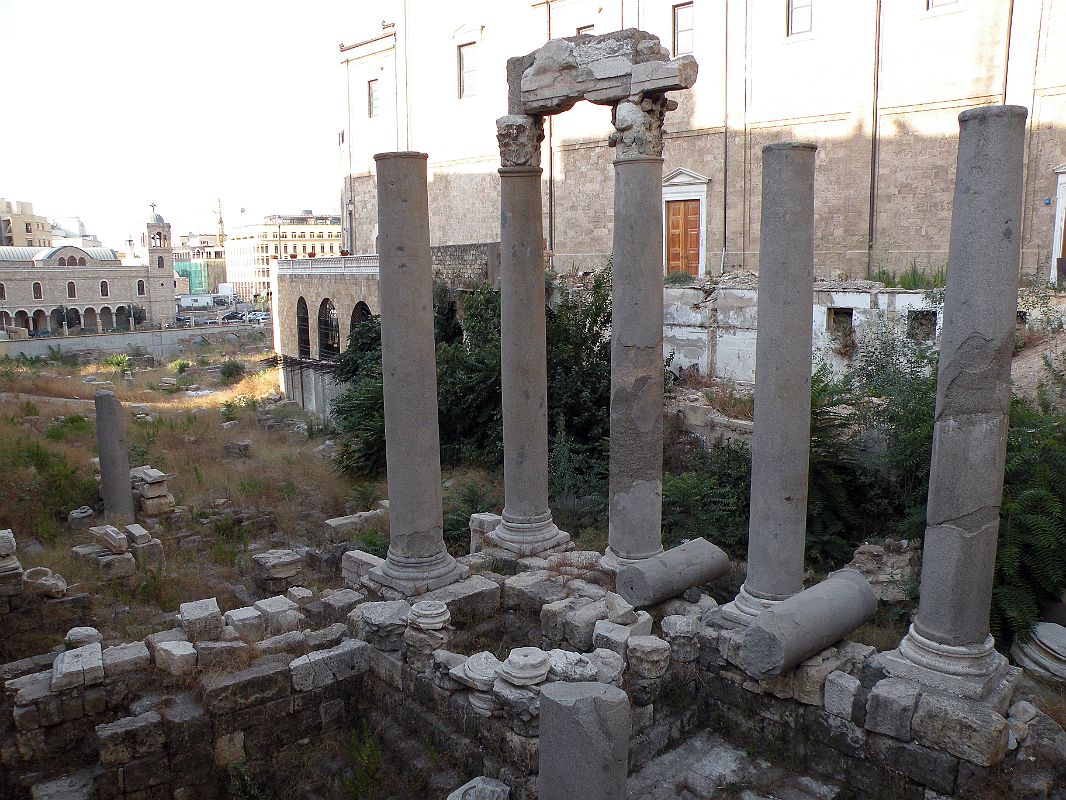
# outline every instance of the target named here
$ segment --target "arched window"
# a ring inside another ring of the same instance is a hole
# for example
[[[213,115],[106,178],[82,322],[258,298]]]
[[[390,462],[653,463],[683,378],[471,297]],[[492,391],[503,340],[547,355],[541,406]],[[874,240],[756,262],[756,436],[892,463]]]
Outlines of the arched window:
[[[7,295],[6,288],[5,284],[0,283],[0,301],[7,301]]]
[[[339,354],[340,350],[340,340],[338,316],[333,302],[327,298],[319,306],[318,317],[319,358],[325,358]]]
[[[41,282],[34,282],[32,286],[33,299],[43,299],[43,290]]]
[[[65,257],[60,257],[58,261],[58,265],[61,266],[67,266],[67,261]]]
[[[100,297],[109,297],[109,288],[108,281],[102,280],[100,283]]]
[[[72,280],[67,283],[67,299],[73,299],[77,297],[76,286]]]
[[[137,285],[137,294],[140,296],[144,296],[146,292],[145,283],[143,280],[138,280]]]
[[[303,297],[299,297],[297,305],[297,313],[298,357],[303,359],[311,357],[310,349],[309,316],[306,302]]]
[[[85,266],[86,264],[86,259],[83,257],[79,257],[77,261],[77,265],[80,266]]]
[[[360,301],[354,307],[351,318],[351,331],[353,331],[357,326],[370,319],[371,315],[371,311],[365,302]]]
[[[157,267],[161,269],[164,268],[164,260],[163,256],[159,256],[157,259]]]

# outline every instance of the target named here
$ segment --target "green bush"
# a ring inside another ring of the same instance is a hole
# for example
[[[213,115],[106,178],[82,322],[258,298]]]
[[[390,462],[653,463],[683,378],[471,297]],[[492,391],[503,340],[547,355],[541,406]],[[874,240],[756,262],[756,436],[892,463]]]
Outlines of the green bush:
[[[190,361],[182,359],[178,359],[170,364],[170,368],[175,371],[180,376],[193,366]]]
[[[32,439],[0,439],[0,460],[7,466],[4,503],[0,505],[0,529],[11,528],[17,531],[25,531],[52,542],[71,509],[94,503],[98,493],[97,481],[90,475],[83,475],[70,465],[65,456]]]
[[[443,519],[443,529],[446,546],[451,554],[458,557],[469,553],[470,531],[470,516],[475,513],[491,511],[498,507],[498,501],[486,487],[466,482],[448,491],[444,499],[445,512]]]
[[[663,526],[664,546],[672,547],[689,538],[704,537],[721,547],[733,558],[745,558],[748,533],[750,490],[751,452],[746,444],[734,442],[713,445],[697,455],[690,469],[679,474],[663,476]]]
[[[65,441],[87,435],[93,431],[93,423],[83,416],[75,414],[65,418],[60,422],[49,426],[44,432],[45,437],[53,441]]]
[[[220,367],[219,374],[222,381],[227,384],[235,383],[245,376],[246,368],[242,362],[233,360],[226,360]]]
[[[114,354],[107,357],[104,362],[106,366],[110,367],[116,371],[123,372],[130,369],[131,359],[128,354]]]

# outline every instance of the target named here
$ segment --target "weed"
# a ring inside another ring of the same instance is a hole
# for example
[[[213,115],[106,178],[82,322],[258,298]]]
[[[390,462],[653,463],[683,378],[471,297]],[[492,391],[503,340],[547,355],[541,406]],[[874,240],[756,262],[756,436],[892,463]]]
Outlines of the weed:
[[[31,400],[24,400],[19,403],[19,413],[24,417],[34,417],[39,415],[39,409],[36,403]]]
[[[178,359],[170,364],[170,368],[179,375],[183,374],[192,367],[192,363],[183,359]]]
[[[359,511],[364,511],[372,509],[375,502],[381,498],[377,485],[371,483],[361,482],[353,486],[349,495],[349,501],[353,508]]]
[[[470,516],[475,513],[487,511],[497,507],[497,502],[490,489],[470,482],[466,482],[449,491],[445,503],[446,511],[443,519],[445,543],[452,554],[458,556],[465,554],[469,547]]]
[[[76,414],[65,418],[60,422],[49,426],[44,433],[45,437],[55,442],[63,442],[92,433],[93,425],[86,417]]]
[[[382,781],[382,754],[380,745],[369,724],[364,721],[359,727],[353,730],[345,747],[345,755],[349,763],[349,770],[341,779],[341,784],[350,800],[369,800]]]
[[[228,783],[228,796],[234,800],[275,800],[277,794],[265,784],[255,779],[244,764],[229,766]]]
[[[128,354],[113,354],[104,359],[104,364],[117,372],[123,372],[130,369],[131,359]]]
[[[690,286],[698,281],[697,277],[683,271],[674,271],[666,274],[663,280],[664,284],[670,286]]]
[[[158,606],[162,606],[163,589],[164,585],[163,580],[162,567],[152,570],[148,570],[143,573],[143,577],[136,587],[135,591],[136,595],[141,602],[149,603],[153,603]]]
[[[221,366],[219,372],[220,379],[226,384],[231,384],[235,383],[245,376],[246,369],[245,365],[241,362],[233,360],[226,360]]]

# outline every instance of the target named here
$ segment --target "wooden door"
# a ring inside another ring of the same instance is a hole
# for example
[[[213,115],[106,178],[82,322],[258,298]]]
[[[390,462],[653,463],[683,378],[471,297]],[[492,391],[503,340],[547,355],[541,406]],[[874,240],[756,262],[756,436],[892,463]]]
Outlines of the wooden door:
[[[667,227],[666,268],[667,273],[676,272],[685,272],[694,276],[699,274],[700,254],[699,246],[700,236],[700,200],[679,200],[666,202]]]

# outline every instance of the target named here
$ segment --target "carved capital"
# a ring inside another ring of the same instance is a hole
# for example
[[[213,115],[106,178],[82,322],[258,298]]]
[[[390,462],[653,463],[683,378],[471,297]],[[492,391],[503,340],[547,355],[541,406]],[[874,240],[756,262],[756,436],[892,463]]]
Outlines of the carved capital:
[[[609,138],[609,146],[616,147],[617,159],[661,158],[663,153],[663,135],[665,131],[664,121],[666,112],[676,107],[676,103],[667,99],[664,95],[653,95],[638,99],[623,100],[614,106],[612,116],[615,131]]]
[[[544,138],[543,117],[527,115],[509,115],[497,119],[497,137],[500,149],[501,163],[502,167],[516,167],[521,166],[540,167],[541,143]]]

